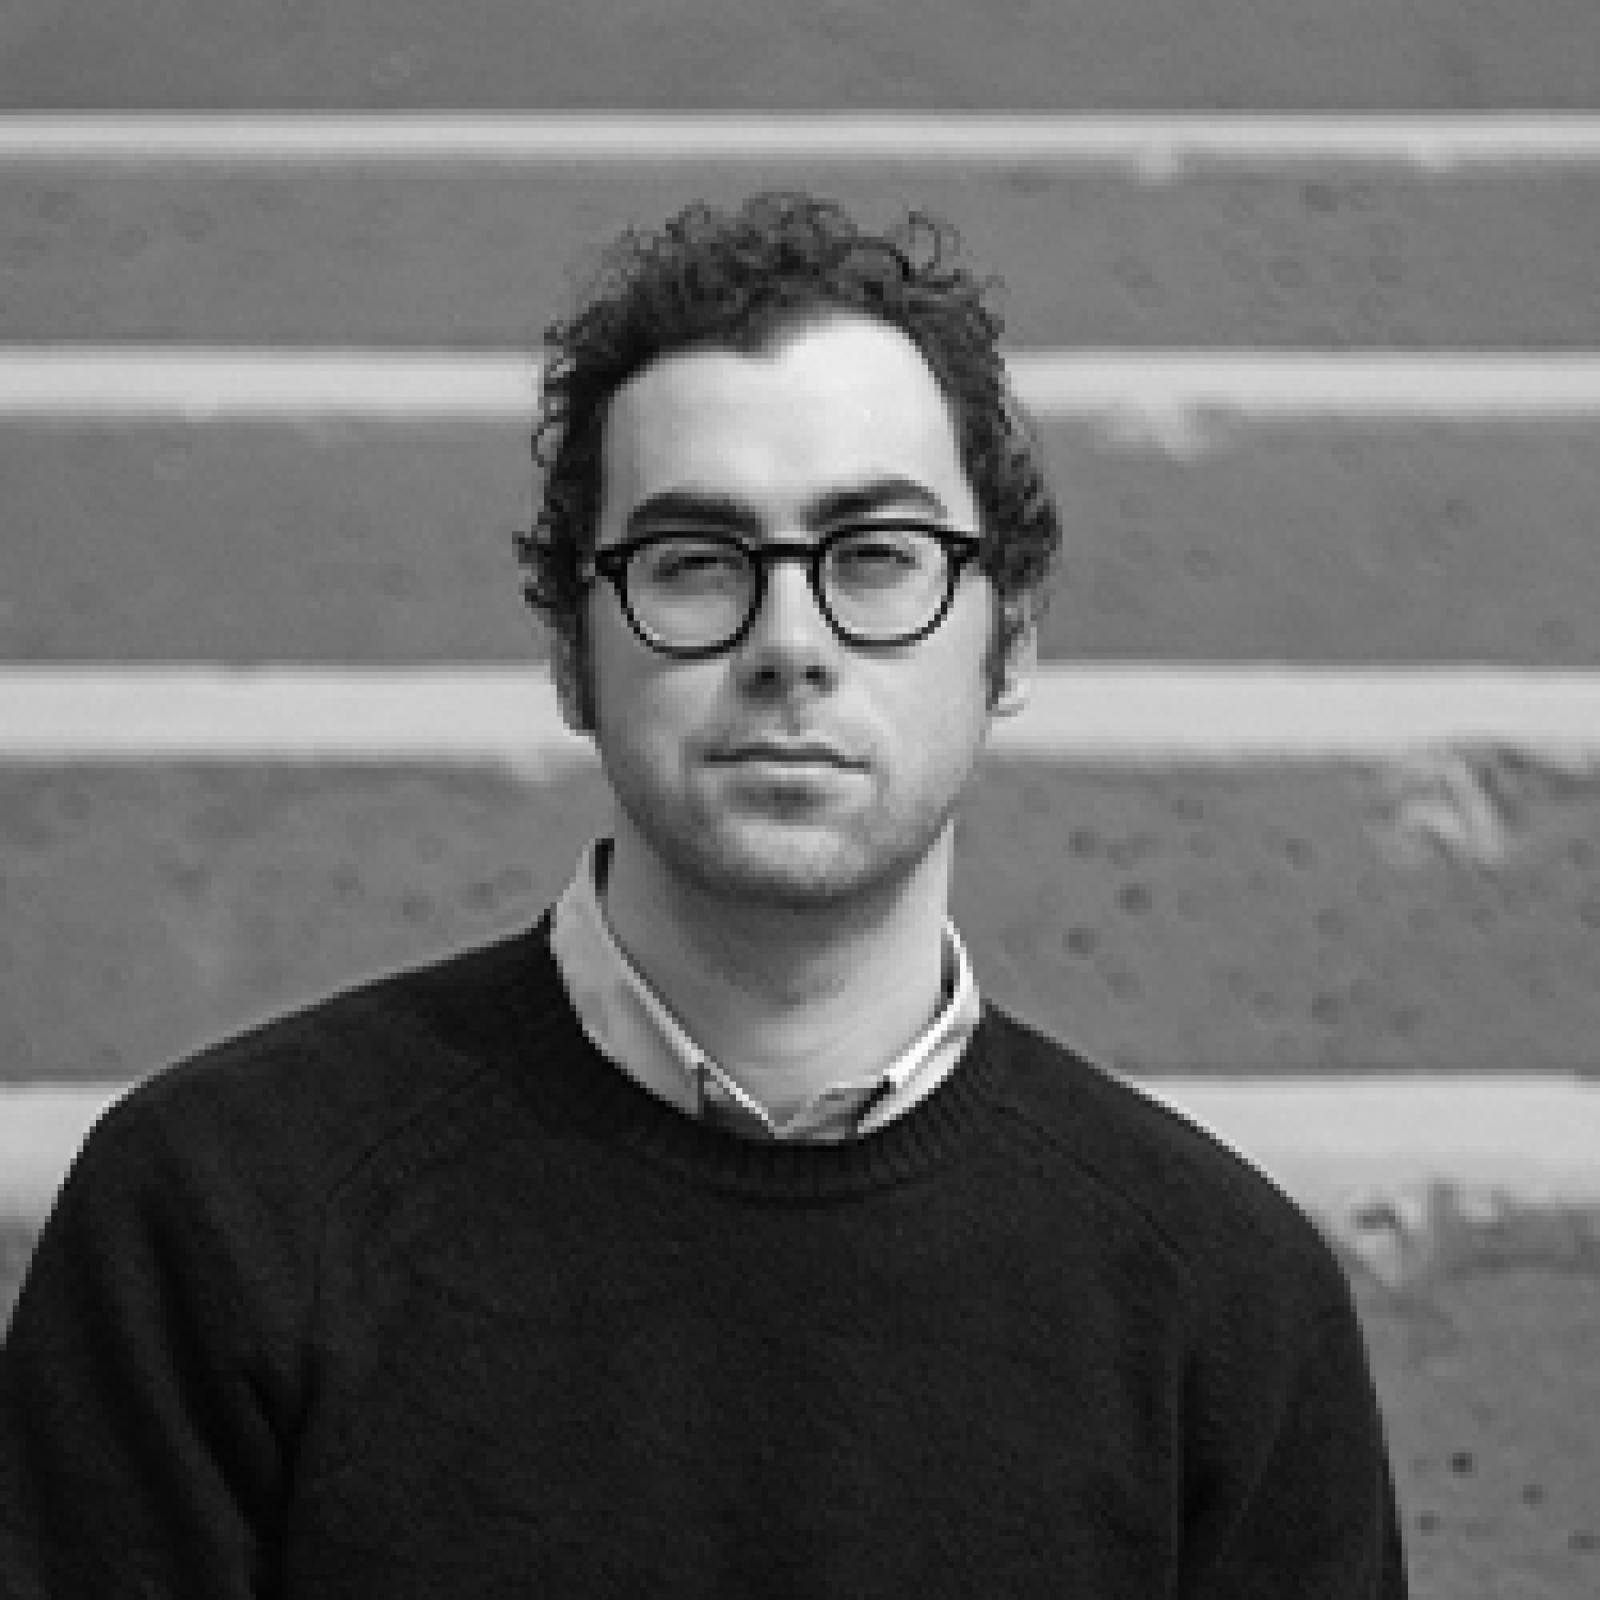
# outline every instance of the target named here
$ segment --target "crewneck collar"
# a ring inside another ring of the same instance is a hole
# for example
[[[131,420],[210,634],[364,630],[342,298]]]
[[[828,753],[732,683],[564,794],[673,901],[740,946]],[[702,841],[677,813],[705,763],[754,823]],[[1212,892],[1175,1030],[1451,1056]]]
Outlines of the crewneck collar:
[[[996,1101],[1002,1099],[1007,1051],[1002,1022],[987,1004],[955,1069],[929,1095],[873,1135],[841,1143],[792,1143],[738,1139],[685,1115],[618,1070],[590,1041],[568,996],[550,946],[552,917],[548,911],[533,929],[502,947],[502,963],[490,980],[513,1010],[518,1042],[513,1076],[536,1110],[546,1098],[572,1118],[575,1131],[647,1161],[689,1182],[778,1200],[840,1197],[911,1181],[972,1152],[995,1128]]]

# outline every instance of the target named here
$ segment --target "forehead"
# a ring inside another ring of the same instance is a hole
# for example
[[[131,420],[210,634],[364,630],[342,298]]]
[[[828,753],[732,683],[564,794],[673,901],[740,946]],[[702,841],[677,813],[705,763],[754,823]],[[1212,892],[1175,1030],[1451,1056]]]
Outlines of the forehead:
[[[899,476],[927,486],[955,515],[971,515],[974,508],[961,460],[951,409],[933,374],[913,342],[898,330],[862,317],[838,316],[791,331],[770,348],[750,353],[702,347],[655,361],[618,392],[607,415],[602,520],[623,515],[643,498],[670,489],[699,489],[734,496],[771,515],[790,515],[820,495],[861,482]]]

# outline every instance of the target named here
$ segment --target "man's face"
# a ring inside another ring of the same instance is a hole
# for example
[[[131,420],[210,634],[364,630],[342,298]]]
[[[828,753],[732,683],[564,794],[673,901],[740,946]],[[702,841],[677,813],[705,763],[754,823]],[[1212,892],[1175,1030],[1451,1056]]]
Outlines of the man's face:
[[[994,596],[988,578],[969,565],[943,622],[929,637],[904,646],[851,646],[838,639],[818,607],[803,566],[782,561],[772,568],[763,604],[744,640],[710,659],[678,660],[657,652],[636,637],[609,582],[597,582],[585,603],[594,737],[619,805],[617,850],[645,849],[659,869],[714,897],[794,908],[835,904],[898,885],[922,864],[948,865],[949,821],[986,733]],[[980,520],[944,397],[916,347],[896,329],[842,314],[796,329],[761,354],[696,349],[655,362],[617,393],[607,416],[597,547],[684,523],[685,503],[706,502],[713,521],[749,539],[814,540],[844,522],[908,516],[974,532]],[[558,654],[556,680],[568,721],[579,722],[579,663]],[[1015,654],[1013,680],[994,710],[1013,710],[1025,696],[1030,634]]]

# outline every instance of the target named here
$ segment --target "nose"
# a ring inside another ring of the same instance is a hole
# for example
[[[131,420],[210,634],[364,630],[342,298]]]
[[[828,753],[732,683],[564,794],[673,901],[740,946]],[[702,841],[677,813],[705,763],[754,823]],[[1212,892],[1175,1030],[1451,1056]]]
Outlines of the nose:
[[[839,641],[820,609],[803,563],[784,559],[770,564],[763,599],[736,654],[735,663],[741,686],[753,694],[787,694],[801,686],[824,691],[837,680]]]

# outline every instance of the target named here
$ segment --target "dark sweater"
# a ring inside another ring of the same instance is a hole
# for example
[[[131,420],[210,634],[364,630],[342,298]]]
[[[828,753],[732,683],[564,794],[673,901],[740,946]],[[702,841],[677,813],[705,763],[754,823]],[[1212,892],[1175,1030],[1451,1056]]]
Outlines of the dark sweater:
[[[541,929],[358,991],[240,1038],[146,1082],[93,1132],[40,1241],[0,1363],[0,1593],[10,1600],[170,1597],[831,1596],[1052,1595],[1104,1600],[1388,1598],[1405,1594],[1392,1490],[1364,1349],[1341,1270],[1310,1223],[1262,1177],[1185,1122],[991,1007],[955,1074],[930,1099],[876,1135],[839,1147],[748,1143],[689,1119],[644,1092],[589,1045],[568,1003]]]

